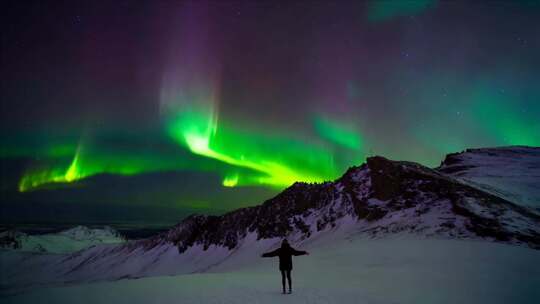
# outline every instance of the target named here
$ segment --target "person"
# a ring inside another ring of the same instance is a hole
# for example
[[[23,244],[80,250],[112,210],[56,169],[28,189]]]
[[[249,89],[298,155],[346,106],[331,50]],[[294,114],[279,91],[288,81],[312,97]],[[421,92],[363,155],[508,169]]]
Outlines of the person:
[[[292,293],[291,273],[292,269],[292,256],[309,255],[308,251],[299,251],[291,247],[285,238],[282,242],[281,247],[273,251],[262,254],[261,258],[262,257],[272,257],[279,256],[279,269],[281,273],[282,278],[282,282],[283,294],[287,293],[286,292],[286,278],[289,286],[289,294]]]

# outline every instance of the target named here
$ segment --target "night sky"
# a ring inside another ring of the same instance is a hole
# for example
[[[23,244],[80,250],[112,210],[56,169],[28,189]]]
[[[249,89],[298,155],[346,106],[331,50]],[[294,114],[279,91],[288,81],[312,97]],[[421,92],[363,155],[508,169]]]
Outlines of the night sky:
[[[342,1],[338,2],[250,1],[2,1],[1,82],[1,219],[5,222],[130,222],[150,224],[173,223],[191,213],[217,213],[262,202],[296,181],[321,182],[339,177],[349,166],[361,164],[369,155],[381,155],[394,159],[416,161],[429,166],[437,166],[447,153],[475,147],[514,145],[540,146],[540,5],[538,1]]]

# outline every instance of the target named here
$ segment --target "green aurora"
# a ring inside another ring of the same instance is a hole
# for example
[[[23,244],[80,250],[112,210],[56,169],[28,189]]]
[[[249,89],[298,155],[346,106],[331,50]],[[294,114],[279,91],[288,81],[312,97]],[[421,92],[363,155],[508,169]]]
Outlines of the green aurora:
[[[42,20],[47,13],[20,19],[16,13],[10,41],[26,43],[6,43],[5,64],[0,158],[7,167],[2,189],[14,193],[7,202],[15,206],[20,198],[35,204],[43,190],[83,188],[101,175],[120,175],[123,181],[140,178],[144,193],[147,175],[158,184],[149,195],[126,199],[130,205],[135,199],[172,206],[222,206],[223,193],[235,193],[243,203],[260,203],[260,198],[297,182],[322,182],[338,178],[348,167],[361,164],[367,156],[376,154],[395,159],[415,161],[434,168],[447,154],[469,148],[514,145],[540,146],[540,122],[538,5],[526,0],[500,5],[489,2],[467,3],[419,0],[415,1],[353,1],[337,5],[326,1],[307,7],[303,4],[258,6],[248,1],[225,7],[199,1],[193,4],[174,2],[148,10],[144,6],[122,16],[137,27],[120,28],[115,9],[105,16],[87,16],[69,28],[54,18]],[[25,28],[25,19],[41,37],[59,34],[49,41],[30,39],[16,29]],[[113,188],[114,199],[91,196],[88,201],[117,201],[122,204],[129,190]],[[54,199],[78,202],[77,195],[63,197],[67,190]],[[197,187],[188,185],[193,172],[198,173]],[[61,20],[72,20],[70,9]],[[167,179],[168,188],[162,187],[160,178]],[[263,194],[239,195],[264,190]],[[111,10],[107,3],[95,4]]]
[[[312,116],[311,133],[291,132],[274,132],[255,127],[249,129],[238,126],[219,115],[217,97],[198,89],[189,94],[162,96],[162,129],[149,137],[157,137],[169,147],[167,153],[162,154],[136,136],[131,146],[140,148],[130,148],[109,146],[113,140],[95,141],[88,135],[81,136],[78,142],[57,140],[34,147],[22,145],[16,142],[2,148],[2,157],[27,156],[40,160],[29,167],[20,179],[18,186],[19,191],[25,192],[51,184],[69,184],[97,174],[132,175],[153,172],[196,170],[214,172],[221,176],[223,187],[252,186],[257,185],[281,189],[297,181],[310,182],[322,182],[336,178],[350,166],[361,164],[378,138],[363,136],[358,125],[343,118],[333,118],[320,114]],[[540,145],[540,123],[534,116],[534,111],[525,112],[519,107],[521,97],[511,90],[503,92],[491,90],[483,81],[467,85],[458,83],[460,95],[454,96],[456,106],[447,110],[453,115],[434,115],[421,117],[411,130],[415,138],[424,146],[446,153],[458,151],[469,146],[467,137],[488,139],[493,145]],[[444,99],[434,85],[432,90],[427,90],[415,97],[421,100]],[[419,161],[435,166],[440,158],[433,161],[426,159]],[[429,110],[434,113],[440,111],[435,102]],[[454,132],[448,133],[447,125],[456,125]],[[466,135],[459,130],[469,130]]]
[[[322,182],[335,179],[351,164],[340,158],[338,153],[343,153],[344,149],[355,152],[357,164],[362,161],[364,156],[359,148],[360,142],[359,133],[334,121],[322,118],[315,121],[314,132],[318,138],[312,142],[295,138],[290,135],[268,134],[260,132],[239,130],[224,123],[219,123],[213,107],[194,106],[166,115],[163,137],[167,135],[177,143],[177,156],[160,157],[153,154],[151,150],[140,152],[116,151],[102,147],[94,147],[92,141],[81,139],[70,158],[65,157],[67,148],[46,148],[39,157],[49,159],[27,170],[20,180],[18,189],[22,192],[29,191],[53,183],[70,183],[99,174],[133,175],[142,173],[190,169],[216,171],[223,177],[222,185],[226,187],[260,185],[273,187],[281,189],[298,181],[309,182]],[[220,162],[221,166],[205,163],[201,158],[186,160],[186,151],[198,156]]]
[[[219,115],[217,98],[210,94],[200,94],[201,90],[193,90],[198,93],[166,96],[162,104],[163,127],[156,136],[171,146],[167,154],[160,155],[150,146],[144,149],[130,149],[107,147],[108,141],[101,142],[82,136],[78,143],[54,141],[49,146],[43,145],[33,151],[33,157],[40,159],[27,169],[19,182],[18,188],[22,193],[51,184],[68,184],[99,174],[131,175],[155,172],[193,170],[213,172],[221,176],[223,187],[254,186],[264,186],[281,189],[297,181],[308,182],[322,182],[334,179],[344,172],[348,166],[361,164],[368,153],[367,147],[374,145],[363,137],[357,125],[344,119],[335,119],[319,114],[313,116],[310,135],[297,132],[280,133],[264,131],[257,127],[247,129],[237,126]],[[456,99],[473,106],[462,114],[458,108],[453,115],[442,120],[435,115],[418,121],[434,127],[412,129],[417,139],[424,145],[445,153],[458,151],[468,146],[465,136],[457,132],[449,134],[445,125],[459,123],[458,129],[474,130],[469,136],[488,138],[497,145],[540,145],[540,126],[537,120],[517,108],[519,97],[509,92],[494,92],[480,83],[460,88],[463,93]],[[4,157],[29,154],[32,148],[19,145],[12,149],[4,148],[2,152]],[[427,95],[417,98],[427,100],[436,97],[428,91]],[[142,142],[135,142],[134,146],[145,146]]]

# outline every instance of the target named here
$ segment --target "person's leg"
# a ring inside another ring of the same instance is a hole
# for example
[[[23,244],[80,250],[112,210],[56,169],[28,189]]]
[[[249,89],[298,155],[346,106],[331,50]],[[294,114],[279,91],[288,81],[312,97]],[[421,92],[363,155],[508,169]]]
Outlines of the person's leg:
[[[286,275],[284,270],[281,270],[282,282],[282,290],[285,295],[286,291],[286,284],[285,279],[286,281]]]
[[[289,293],[292,293],[292,285],[291,274],[291,270],[287,270],[287,276],[289,287]]]

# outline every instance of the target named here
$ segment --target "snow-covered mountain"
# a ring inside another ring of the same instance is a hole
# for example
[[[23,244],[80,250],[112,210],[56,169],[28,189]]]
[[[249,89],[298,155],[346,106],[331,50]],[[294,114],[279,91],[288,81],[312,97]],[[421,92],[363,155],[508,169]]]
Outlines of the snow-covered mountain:
[[[437,170],[450,175],[462,181],[518,204],[535,207],[536,209],[540,208],[540,147],[514,146],[510,147],[470,149],[460,153],[448,154]]]
[[[503,243],[536,249],[540,249],[540,215],[472,182],[453,176],[458,171],[450,171],[448,162],[438,169],[431,169],[416,163],[390,160],[382,157],[371,157],[361,166],[351,168],[337,181],[320,184],[296,183],[275,197],[258,206],[240,209],[220,216],[192,215],[170,230],[150,238],[118,245],[100,245],[70,254],[60,256],[5,254],[1,257],[4,265],[19,265],[15,268],[5,267],[6,285],[22,288],[42,284],[89,281],[205,272],[240,268],[253,263],[260,253],[274,247],[286,236],[294,245],[312,247],[338,240],[394,238],[398,236],[418,238],[471,240]],[[505,154],[514,149],[516,157],[528,158],[527,148],[504,148]],[[528,181],[531,175],[526,165],[520,169]],[[480,168],[485,160],[475,162]]]
[[[125,242],[125,239],[115,230],[108,226],[101,228],[91,229],[84,226],[79,226],[56,233],[35,235],[31,235],[15,230],[9,230],[0,233],[0,248],[29,252],[54,253],[71,253],[94,245],[106,243],[107,244],[116,244]]]
[[[354,231],[370,237],[383,237],[388,234],[407,232],[427,236],[437,236],[457,238],[477,238],[523,245],[540,249],[540,217],[529,210],[509,201],[444,174],[412,162],[393,161],[380,157],[370,157],[364,165],[350,169],[340,178],[334,182],[322,184],[296,183],[278,195],[259,206],[237,210],[221,216],[191,216],[168,232],[140,243],[150,249],[165,242],[175,244],[181,254],[192,246],[199,245],[205,249],[211,246],[218,246],[233,250],[250,233],[257,234],[257,240],[288,237],[300,242],[320,233],[332,230],[344,225],[351,226]]]

